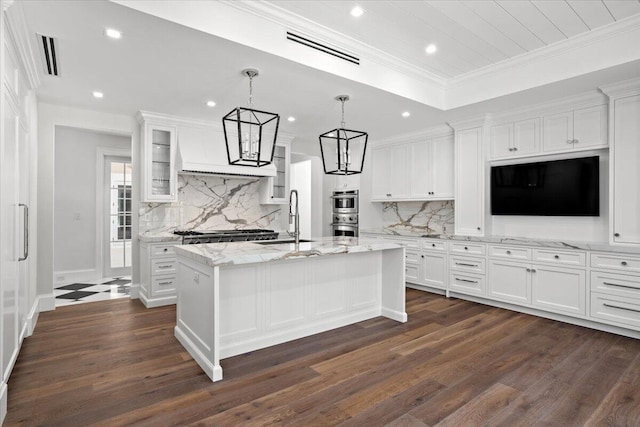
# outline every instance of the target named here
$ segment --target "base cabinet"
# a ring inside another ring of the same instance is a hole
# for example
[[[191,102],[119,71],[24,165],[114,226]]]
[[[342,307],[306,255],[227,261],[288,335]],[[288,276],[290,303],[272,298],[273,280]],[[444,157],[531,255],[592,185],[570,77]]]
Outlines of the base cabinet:
[[[140,245],[141,254],[140,287],[140,298],[144,305],[149,308],[166,305],[175,304],[176,300],[176,285],[177,263],[174,249],[177,244],[172,242],[154,243],[146,243],[142,242]]]
[[[491,260],[489,263],[489,271],[488,296],[492,297],[498,300],[527,304],[531,304],[531,269],[529,266],[512,262]]]
[[[552,267],[535,265],[532,268],[532,283],[531,287],[532,305],[539,308],[556,312],[577,315],[586,315],[586,275],[584,270]]]
[[[447,289],[447,258],[445,254],[435,253],[424,251],[421,256],[421,283],[427,286],[443,290]]]

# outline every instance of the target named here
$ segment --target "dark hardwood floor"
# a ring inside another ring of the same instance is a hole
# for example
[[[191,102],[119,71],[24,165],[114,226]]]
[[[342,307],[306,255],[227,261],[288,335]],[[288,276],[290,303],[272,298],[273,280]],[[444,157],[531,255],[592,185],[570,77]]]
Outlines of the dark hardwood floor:
[[[175,306],[145,309],[139,301],[126,299],[64,307],[41,314],[34,335],[26,339],[9,383],[7,425],[80,426],[94,425],[115,426],[125,425],[148,426],[191,425],[231,426],[244,425],[330,426],[472,426],[476,425],[525,426],[640,425],[640,341],[567,324],[413,290],[407,290],[408,323],[400,324],[383,317],[281,345],[223,360],[224,381],[212,383],[174,338]]]

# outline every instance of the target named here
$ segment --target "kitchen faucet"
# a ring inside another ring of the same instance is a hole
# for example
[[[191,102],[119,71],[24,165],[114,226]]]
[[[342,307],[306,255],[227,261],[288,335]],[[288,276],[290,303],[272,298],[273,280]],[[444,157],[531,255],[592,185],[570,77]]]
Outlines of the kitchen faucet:
[[[295,244],[299,245],[300,234],[299,225],[299,213],[298,198],[299,200],[298,192],[295,188],[290,191],[289,202],[289,225],[294,224],[294,232],[287,231],[289,235],[295,239]],[[292,207],[292,199],[295,192],[295,212],[293,212]]]

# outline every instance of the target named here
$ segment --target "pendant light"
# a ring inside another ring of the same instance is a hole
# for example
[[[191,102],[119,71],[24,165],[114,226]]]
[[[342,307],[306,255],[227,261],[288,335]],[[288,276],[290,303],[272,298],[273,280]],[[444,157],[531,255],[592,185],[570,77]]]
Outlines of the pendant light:
[[[238,107],[233,110],[223,117],[223,126],[229,165],[260,167],[272,164],[280,116],[276,114],[254,109],[252,96],[253,78],[259,75],[258,69],[245,69],[241,73],[249,78],[249,97],[248,108]]]
[[[366,132],[351,130],[345,128],[344,112],[344,103],[349,100],[349,95],[339,95],[334,98],[342,103],[342,119],[340,127],[325,133],[319,136],[321,152],[325,174],[340,175],[350,175],[362,173],[366,149],[368,136]]]

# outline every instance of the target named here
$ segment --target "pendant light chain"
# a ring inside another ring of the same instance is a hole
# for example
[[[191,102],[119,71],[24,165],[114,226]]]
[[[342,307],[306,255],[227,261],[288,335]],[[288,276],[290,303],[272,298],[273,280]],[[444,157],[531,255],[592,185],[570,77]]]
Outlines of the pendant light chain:
[[[252,73],[248,73],[249,79],[249,108],[253,108],[252,93],[253,83],[252,85],[254,74]]]
[[[342,110],[342,113],[341,128],[345,129],[345,121],[344,117],[345,113],[344,114],[345,103],[346,99],[345,98],[341,98]]]

